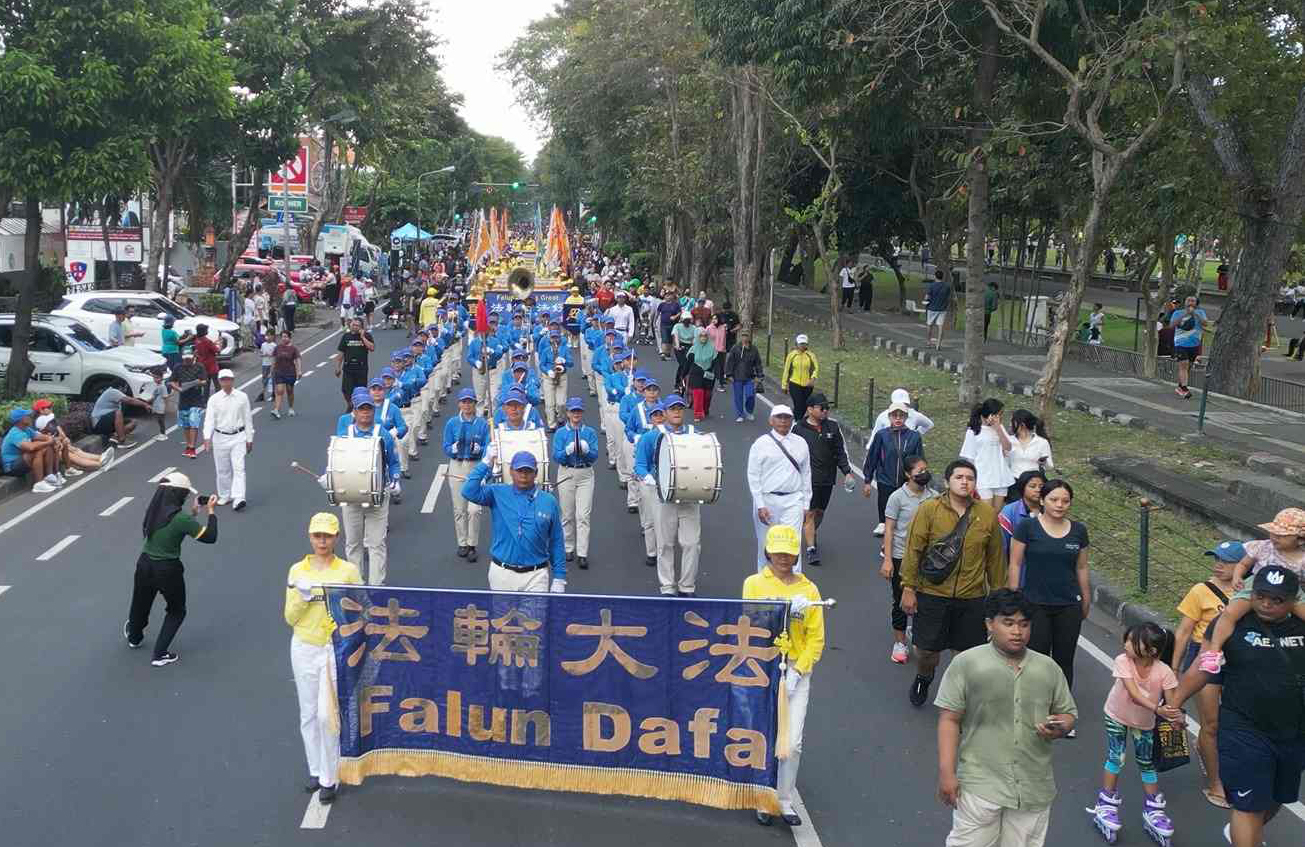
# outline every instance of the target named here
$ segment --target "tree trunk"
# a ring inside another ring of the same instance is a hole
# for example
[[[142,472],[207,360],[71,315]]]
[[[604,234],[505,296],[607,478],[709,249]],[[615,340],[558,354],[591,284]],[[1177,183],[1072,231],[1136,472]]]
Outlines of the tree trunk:
[[[267,171],[256,167],[253,171],[248,216],[240,231],[233,233],[229,243],[228,256],[214,284],[214,290],[220,290],[230,283],[232,273],[241,255],[246,249],[253,234],[260,225],[259,204],[262,197]]]
[[[1157,324],[1160,311],[1164,306],[1172,289],[1172,252],[1169,255],[1169,267],[1162,271],[1161,285],[1158,291],[1152,292],[1148,282],[1157,262],[1164,260],[1165,237],[1171,252],[1172,250],[1173,238],[1171,229],[1167,228],[1157,239],[1155,253],[1142,258],[1139,264],[1137,275],[1141,282],[1141,291],[1146,307],[1144,315],[1144,345],[1142,363],[1143,376],[1154,378],[1157,373],[1158,351],[1158,331]]]
[[[39,262],[42,219],[40,198],[28,196],[25,207],[24,273],[16,275],[16,306],[12,331],[12,341],[4,388],[5,399],[16,399],[25,394],[34,366],[28,356],[31,320],[40,268]]]
[[[785,247],[781,254],[781,259],[776,276],[777,280],[789,283],[793,265],[793,259],[799,243],[799,228],[794,226],[790,228]]]
[[[734,71],[730,78],[731,111],[736,171],[735,197],[730,209],[733,235],[734,299],[743,326],[751,326],[754,319],[757,290],[766,259],[761,246],[760,185],[765,146],[764,100],[754,66],[745,66]]]
[[[896,251],[887,238],[879,238],[876,243],[876,252],[889,266],[893,272],[898,283],[899,305],[899,311],[905,311],[905,292],[906,279],[901,270],[897,257]]]
[[[116,197],[105,197],[101,213],[101,227],[102,241],[106,254],[106,261],[108,268],[111,288],[115,290],[119,287],[116,267],[109,232],[111,214],[116,219],[118,211],[118,201]]]
[[[334,194],[338,187],[333,171],[334,149],[334,139],[329,129],[323,131],[323,185],[321,207],[311,222],[307,236],[306,252],[311,255],[316,255],[316,244],[323,226],[331,212],[334,202]],[[284,246],[288,254],[289,244]]]
[[[815,259],[819,252],[818,246],[813,239],[809,228],[803,227],[799,238],[802,250],[802,258],[801,263],[802,271],[802,287],[808,290],[816,291],[815,276]]]
[[[984,335],[985,269],[985,250],[990,213],[990,176],[987,166],[987,158],[982,146],[989,133],[987,126],[999,61],[1000,31],[989,16],[984,21],[980,55],[972,95],[972,125],[967,142],[971,149],[971,157],[967,171],[968,197],[967,258],[963,356],[964,366],[959,387],[959,400],[963,406],[971,406],[979,402],[984,391],[985,369]]]
[[[811,227],[813,237],[816,243],[823,264],[827,271],[828,281],[828,295],[830,299],[830,311],[832,331],[832,346],[836,349],[843,349],[840,307],[841,294],[837,277],[840,261],[837,253],[831,253],[823,231],[823,226],[820,222]]]
[[[150,145],[151,174],[156,196],[151,215],[151,242],[147,261],[145,287],[149,290],[159,290],[159,268],[163,263],[163,256],[167,246],[170,218],[174,207],[175,185],[181,170],[190,157],[190,145],[188,140],[172,139],[164,142],[155,142]]]
[[[672,281],[676,275],[676,264],[678,259],[680,242],[679,237],[679,230],[675,213],[671,212],[663,216],[663,246],[662,277],[664,281]]]

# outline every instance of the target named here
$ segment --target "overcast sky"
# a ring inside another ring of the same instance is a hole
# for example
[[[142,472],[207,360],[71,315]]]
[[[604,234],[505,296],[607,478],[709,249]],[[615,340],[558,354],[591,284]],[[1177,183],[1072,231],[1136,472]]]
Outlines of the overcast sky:
[[[450,89],[466,97],[461,114],[473,129],[483,134],[501,136],[513,142],[524,154],[528,166],[542,145],[542,139],[523,108],[516,103],[513,89],[507,76],[494,70],[497,57],[532,21],[549,13],[555,4],[549,0],[433,0],[433,28],[442,38],[443,75]]]

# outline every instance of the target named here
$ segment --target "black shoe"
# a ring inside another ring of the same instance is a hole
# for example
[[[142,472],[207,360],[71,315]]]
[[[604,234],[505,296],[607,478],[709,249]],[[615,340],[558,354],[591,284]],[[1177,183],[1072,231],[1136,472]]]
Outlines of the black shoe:
[[[130,621],[124,621],[123,634],[129,648],[132,649],[137,649],[141,647],[143,643],[143,634],[141,640],[134,642],[131,639],[129,633]]]
[[[419,454],[415,455],[409,455],[410,462],[419,462],[421,458]]]
[[[476,547],[472,546],[467,548],[468,550],[466,558],[468,562],[477,562],[477,556]]]
[[[645,561],[645,565],[649,567],[655,567],[657,563],[657,556],[646,556]]]
[[[773,822],[773,816],[768,813],[760,811],[755,812],[757,824],[764,826],[771,826]]]
[[[329,805],[333,803],[335,799],[337,791],[337,786],[322,786],[319,791],[318,796],[318,802],[323,805]]]
[[[321,788],[318,778],[314,777],[310,777],[310,779],[303,785],[305,793],[311,794],[317,791]]]
[[[619,485],[620,489],[624,491],[624,490],[628,490],[628,483],[622,481]]]
[[[635,514],[639,511],[637,506],[627,506],[627,512],[630,514]]]
[[[922,706],[927,701],[929,688],[933,678],[927,678],[917,674],[914,681],[909,695],[909,699],[912,705],[918,707]]]
[[[409,471],[404,471],[400,473],[403,479],[410,479],[413,477]]]
[[[467,555],[470,548],[467,546],[460,546],[457,548],[456,555],[460,558],[466,558]]]
[[[683,598],[692,598],[696,596],[696,592],[689,592],[677,591],[676,596]]]
[[[819,549],[813,546],[806,549],[806,563],[813,566],[819,566],[821,563]]]
[[[265,397],[262,393],[255,398],[255,402],[265,402]]]
[[[790,812],[791,813],[782,814],[781,819],[787,824],[792,827],[802,825],[802,820],[796,813]]]
[[[154,667],[161,667],[176,662],[180,658],[175,654],[170,652],[166,652],[161,655],[154,658],[151,663]]]
[[[233,510],[237,512],[243,511],[247,505],[245,500],[239,500],[233,505]]]
[[[568,551],[566,554],[566,561],[569,563],[575,561],[575,555],[574,551]]]
[[[576,561],[579,568],[582,569],[588,569],[589,565],[587,557],[583,556],[579,556]]]

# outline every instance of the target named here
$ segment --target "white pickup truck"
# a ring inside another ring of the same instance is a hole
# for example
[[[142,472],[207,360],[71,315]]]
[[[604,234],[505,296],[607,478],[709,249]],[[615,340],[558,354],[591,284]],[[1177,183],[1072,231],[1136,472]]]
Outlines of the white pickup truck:
[[[161,334],[164,318],[171,316],[175,323],[174,328],[180,334],[194,330],[200,323],[209,326],[210,337],[219,347],[219,361],[225,363],[237,353],[238,325],[223,318],[198,315],[173,302],[161,293],[139,290],[104,290],[67,294],[52,313],[74,319],[88,326],[103,340],[107,341],[109,326],[115,319],[115,309],[128,307],[133,311],[132,324],[135,329],[146,333],[134,346],[147,348],[157,352],[161,350]]]
[[[31,393],[75,395],[92,402],[107,388],[114,387],[131,396],[138,396],[142,388],[154,381],[149,370],[168,365],[160,353],[141,347],[110,348],[82,323],[60,315],[33,315],[28,353],[36,368],[28,384]],[[12,351],[13,314],[0,314],[0,380],[6,375]]]

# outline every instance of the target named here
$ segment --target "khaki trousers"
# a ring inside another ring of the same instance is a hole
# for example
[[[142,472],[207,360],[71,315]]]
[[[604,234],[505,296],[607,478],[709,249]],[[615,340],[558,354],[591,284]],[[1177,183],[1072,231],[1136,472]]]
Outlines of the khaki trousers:
[[[488,370],[484,373],[477,369],[472,369],[472,384],[477,397],[477,414],[483,416],[488,412],[492,412],[493,397],[492,392],[492,373]]]
[[[408,433],[401,442],[401,453],[406,457],[415,457],[419,455],[417,437],[417,431],[419,411],[415,402],[408,407],[400,409],[404,421],[408,428]]]
[[[557,495],[560,502],[566,551],[582,557],[588,557],[592,506],[594,490],[594,471],[592,467],[586,468],[559,466],[558,471]]]
[[[606,438],[606,449],[609,468],[616,468],[619,464],[621,452],[621,444],[626,440],[619,419],[619,408],[616,404],[604,403],[601,415],[601,422]]]
[[[547,567],[524,573],[519,573],[491,563],[488,567],[488,582],[490,590],[503,591],[546,593],[550,592],[550,582],[551,570]]]
[[[969,791],[962,784],[957,807],[953,813],[953,825],[945,843],[946,847],[1043,847],[1049,823],[1050,808],[1022,810],[1004,808]]]
[[[645,545],[645,555],[654,558],[658,553],[657,531],[656,524],[657,508],[660,504],[656,487],[636,479],[631,482],[631,486],[637,486],[639,491],[639,512],[641,527]]]
[[[554,380],[549,376],[541,374],[540,378],[541,390],[543,395],[545,426],[551,428],[557,426],[563,415],[566,401],[567,379],[565,373],[554,385]]]
[[[379,506],[352,504],[341,504],[346,546],[346,559],[363,570],[364,550],[369,562],[366,568],[367,583],[371,585],[381,585],[385,583],[387,572],[387,540],[389,505],[390,498],[387,492]]]
[[[478,545],[482,507],[465,499],[462,495],[463,483],[479,462],[475,460],[464,460],[452,459],[449,464],[449,477],[461,477],[461,479],[449,479],[449,484],[457,545],[474,547]]]
[[[659,503],[656,508],[656,534],[658,541],[657,569],[661,594],[670,594],[695,591],[700,549],[701,523],[700,504]],[[682,551],[679,582],[675,577],[675,549],[677,541]]]
[[[618,474],[621,481],[629,483],[626,493],[627,499],[627,507],[638,505],[639,499],[633,474],[634,462],[634,445],[622,433],[621,444],[621,452],[618,457]]]

